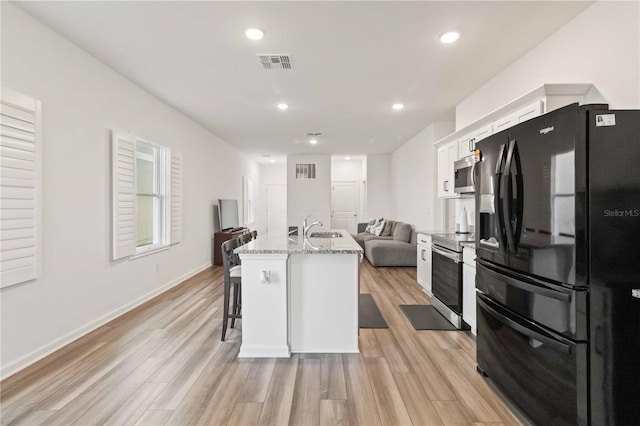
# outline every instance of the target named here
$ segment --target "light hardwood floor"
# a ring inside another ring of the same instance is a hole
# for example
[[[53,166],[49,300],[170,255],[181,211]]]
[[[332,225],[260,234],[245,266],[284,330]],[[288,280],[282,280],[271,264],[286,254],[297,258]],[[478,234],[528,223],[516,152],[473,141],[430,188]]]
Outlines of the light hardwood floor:
[[[360,335],[360,354],[299,354],[287,359],[238,359],[242,326],[229,330],[226,342],[221,342],[222,276],[220,267],[203,272],[78,340],[1,383],[1,424],[46,424],[69,425],[117,424],[168,425],[208,424],[233,425],[269,424],[274,425],[442,425],[521,424],[475,370],[475,343],[467,333],[451,331],[415,331],[399,309],[400,304],[430,303],[415,281],[415,268],[374,268],[365,260],[361,267],[361,293],[371,293],[389,325],[388,329],[362,329]]]

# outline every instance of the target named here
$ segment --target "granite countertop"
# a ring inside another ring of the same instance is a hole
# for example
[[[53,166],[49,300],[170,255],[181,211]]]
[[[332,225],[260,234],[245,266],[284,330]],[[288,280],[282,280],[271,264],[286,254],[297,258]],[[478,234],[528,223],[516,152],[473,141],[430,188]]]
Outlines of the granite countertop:
[[[417,230],[415,231],[417,234],[419,233],[427,235],[440,234],[446,233],[443,231],[425,230]]]
[[[254,240],[246,244],[235,249],[234,252],[238,254],[338,254],[349,254],[362,253],[362,249],[346,230],[331,230],[331,232],[337,232],[341,234],[341,237],[331,238],[320,238],[310,237],[305,239],[301,236],[288,236],[280,234],[270,234],[260,235]]]
[[[460,245],[464,248],[468,248],[475,249],[476,245],[475,241],[473,242],[461,242]]]

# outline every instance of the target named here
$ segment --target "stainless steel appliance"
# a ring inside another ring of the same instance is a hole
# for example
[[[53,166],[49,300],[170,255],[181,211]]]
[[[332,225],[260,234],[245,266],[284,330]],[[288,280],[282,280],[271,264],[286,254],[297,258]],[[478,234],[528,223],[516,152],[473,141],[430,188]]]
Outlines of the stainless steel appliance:
[[[474,241],[473,235],[465,234],[433,234],[432,239],[432,290],[433,294],[432,305],[450,322],[458,329],[468,329],[469,327],[462,319],[462,267],[463,263],[461,242]]]
[[[579,106],[572,104],[490,136],[477,144],[483,158],[477,168],[476,215],[477,249],[477,360],[479,370],[487,374],[511,401],[536,424],[571,425],[636,425],[640,374],[640,263],[630,252],[640,238],[640,174],[637,169],[640,156],[640,111],[611,111],[604,105]]]
[[[454,193],[475,193],[475,174],[476,160],[475,155],[471,155],[454,162]]]

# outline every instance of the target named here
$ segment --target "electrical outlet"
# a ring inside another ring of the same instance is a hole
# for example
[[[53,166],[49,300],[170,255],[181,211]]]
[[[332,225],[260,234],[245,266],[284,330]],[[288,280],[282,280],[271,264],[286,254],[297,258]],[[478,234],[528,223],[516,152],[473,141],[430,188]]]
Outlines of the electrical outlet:
[[[161,271],[160,270],[160,265],[157,263],[155,266],[156,273],[157,272]]]

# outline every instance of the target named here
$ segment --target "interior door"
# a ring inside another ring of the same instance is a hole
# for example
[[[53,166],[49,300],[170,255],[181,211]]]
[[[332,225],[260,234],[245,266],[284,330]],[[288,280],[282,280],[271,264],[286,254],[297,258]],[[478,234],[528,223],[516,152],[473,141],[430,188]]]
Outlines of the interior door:
[[[267,233],[278,235],[286,235],[287,231],[287,196],[286,185],[282,184],[267,184]]]
[[[334,182],[332,186],[332,221],[331,225],[332,229],[345,229],[350,233],[355,234],[357,231],[357,215],[359,203],[359,186],[358,182]]]

